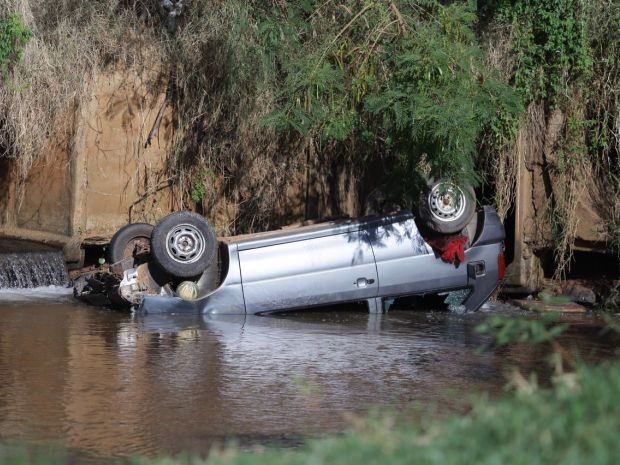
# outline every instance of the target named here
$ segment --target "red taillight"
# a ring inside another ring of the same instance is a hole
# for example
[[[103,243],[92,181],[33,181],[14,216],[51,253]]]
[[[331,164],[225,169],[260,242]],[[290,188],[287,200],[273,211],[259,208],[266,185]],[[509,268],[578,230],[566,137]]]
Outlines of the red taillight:
[[[499,282],[503,280],[505,276],[505,261],[504,252],[503,250],[499,253],[498,258],[498,274]]]

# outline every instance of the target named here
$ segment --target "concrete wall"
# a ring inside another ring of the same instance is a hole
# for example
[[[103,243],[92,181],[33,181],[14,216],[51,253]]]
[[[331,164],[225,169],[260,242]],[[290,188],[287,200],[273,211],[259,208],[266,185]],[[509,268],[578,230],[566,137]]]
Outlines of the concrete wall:
[[[514,223],[514,260],[507,270],[507,285],[526,292],[532,292],[545,286],[545,269],[553,261],[554,235],[558,233],[553,228],[551,211],[552,197],[558,195],[561,180],[557,167],[557,145],[568,116],[557,110],[546,116],[543,104],[532,104],[518,134],[514,153],[518,158],[516,203]],[[589,179],[577,180],[574,187],[577,197],[574,250],[606,252],[606,225],[604,220],[609,200],[591,174]]]
[[[166,80],[158,81],[156,76],[139,76],[133,71],[114,71],[93,77],[91,97],[59,119],[56,133],[51,136],[24,183],[18,181],[9,161],[0,160],[0,237],[23,239],[46,243],[63,249],[70,266],[80,266],[84,246],[106,243],[119,228],[129,222],[155,222],[166,214],[183,208],[188,196],[176,191],[166,165],[172,150],[174,127],[170,106],[164,116],[157,136],[146,149],[145,142],[165,98]],[[277,224],[292,223],[304,219],[346,214],[353,216],[359,214],[359,167],[354,163],[338,163],[322,160],[310,147],[301,149],[291,156],[290,168],[286,172],[285,191],[271,207]],[[266,158],[271,155],[258,152],[240,156],[240,166],[229,168],[239,179],[226,189],[217,186],[221,178],[214,181],[217,194],[215,203],[206,214],[220,235],[234,233],[236,220],[253,209],[247,206],[264,190],[269,192],[273,179]]]
[[[64,248],[69,262],[79,263],[82,243],[106,241],[120,227],[130,221],[153,221],[176,208],[170,180],[162,175],[172,138],[172,124],[169,112],[164,115],[158,136],[148,148],[143,145],[153,125],[164,98],[165,85],[160,86],[160,92],[153,93],[148,76],[138,76],[133,73],[117,71],[98,76],[94,80],[92,97],[59,120],[59,130],[48,141],[41,155],[23,183],[18,183],[12,173],[10,163],[4,163],[0,175],[3,180],[0,202],[0,236],[34,240]]]

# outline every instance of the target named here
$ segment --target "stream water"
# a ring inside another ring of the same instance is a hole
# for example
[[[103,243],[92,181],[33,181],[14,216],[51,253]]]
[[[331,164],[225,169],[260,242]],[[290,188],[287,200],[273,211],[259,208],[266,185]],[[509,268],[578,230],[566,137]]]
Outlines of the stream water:
[[[502,392],[506,372],[514,365],[525,371],[543,367],[544,350],[518,346],[479,354],[478,347],[490,341],[473,329],[496,310],[492,307],[475,314],[457,315],[444,312],[397,310],[385,315],[370,315],[355,308],[327,312],[311,311],[261,317],[157,316],[125,314],[86,306],[75,302],[66,288],[51,287],[42,289],[0,291],[0,440],[62,446],[84,460],[187,451],[205,454],[212,445],[234,438],[243,446],[257,444],[295,445],[304,437],[342,430],[347,424],[346,416],[378,405],[399,409],[414,403],[427,410],[459,411],[470,394],[484,390],[493,396]],[[562,337],[562,343],[584,359],[617,356],[620,343],[612,334],[602,334],[598,321],[583,318]]]

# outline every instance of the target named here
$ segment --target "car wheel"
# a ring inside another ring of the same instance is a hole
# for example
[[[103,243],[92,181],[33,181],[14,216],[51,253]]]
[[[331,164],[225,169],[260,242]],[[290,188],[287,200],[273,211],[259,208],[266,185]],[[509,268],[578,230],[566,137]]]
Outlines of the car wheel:
[[[202,216],[188,211],[183,211],[170,214],[162,219],[155,227],[153,231],[151,245],[151,252],[155,262],[165,271],[177,278],[188,278],[198,276],[203,273],[216,257],[217,245],[217,240],[213,229]]]
[[[460,232],[469,224],[475,215],[476,207],[476,199],[474,190],[471,186],[461,187],[449,182],[440,180],[431,182],[421,195],[418,205],[418,218],[423,228],[433,232],[444,234],[452,234]]]
[[[125,226],[118,230],[114,235],[111,240],[107,250],[107,257],[108,261],[112,266],[114,272],[121,274],[126,270],[135,266],[135,259],[134,254],[137,248],[146,249],[150,248],[151,236],[153,229],[152,225],[144,223],[133,223]]]

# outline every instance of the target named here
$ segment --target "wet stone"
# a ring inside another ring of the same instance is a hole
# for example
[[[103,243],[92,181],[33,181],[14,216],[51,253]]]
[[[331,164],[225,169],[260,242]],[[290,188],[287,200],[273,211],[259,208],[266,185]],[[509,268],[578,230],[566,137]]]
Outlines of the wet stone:
[[[574,302],[545,302],[536,300],[520,299],[515,299],[510,302],[526,310],[538,312],[547,312],[570,313],[586,313],[588,310],[583,306]]]
[[[578,284],[570,284],[564,288],[563,293],[569,297],[570,297],[573,302],[589,305],[595,305],[597,300],[595,292],[591,289],[585,286]]]

